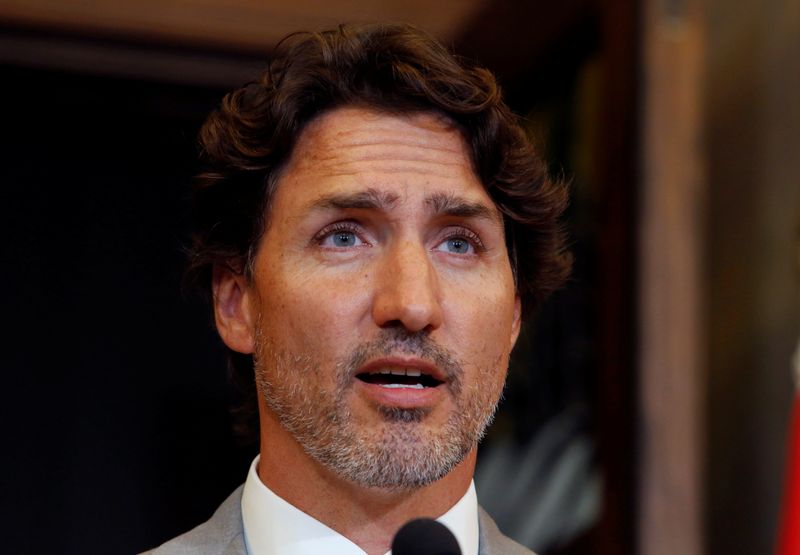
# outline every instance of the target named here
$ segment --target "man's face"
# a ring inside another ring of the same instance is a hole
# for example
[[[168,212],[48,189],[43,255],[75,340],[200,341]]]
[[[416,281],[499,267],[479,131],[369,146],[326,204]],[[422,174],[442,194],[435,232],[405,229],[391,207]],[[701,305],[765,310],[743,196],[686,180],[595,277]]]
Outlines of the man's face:
[[[366,487],[416,487],[442,478],[473,449],[492,416],[504,384],[509,355],[519,331],[519,302],[505,245],[501,215],[475,175],[461,135],[439,117],[427,114],[392,116],[355,108],[341,108],[319,117],[302,132],[289,163],[280,176],[267,219],[269,223],[258,247],[246,295],[259,389],[267,408],[310,456],[344,478]]]

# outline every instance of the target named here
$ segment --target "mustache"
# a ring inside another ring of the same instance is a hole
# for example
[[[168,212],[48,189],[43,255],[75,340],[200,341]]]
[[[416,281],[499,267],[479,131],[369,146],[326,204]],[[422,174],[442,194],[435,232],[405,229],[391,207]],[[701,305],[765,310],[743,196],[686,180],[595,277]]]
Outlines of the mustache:
[[[460,391],[464,373],[463,366],[454,354],[431,339],[429,333],[424,331],[414,332],[409,332],[403,328],[383,328],[375,338],[358,346],[352,353],[343,366],[345,371],[342,375],[343,379],[348,380],[352,379],[359,368],[371,359],[400,355],[413,356],[424,360],[437,366],[447,380],[449,386],[455,394]]]

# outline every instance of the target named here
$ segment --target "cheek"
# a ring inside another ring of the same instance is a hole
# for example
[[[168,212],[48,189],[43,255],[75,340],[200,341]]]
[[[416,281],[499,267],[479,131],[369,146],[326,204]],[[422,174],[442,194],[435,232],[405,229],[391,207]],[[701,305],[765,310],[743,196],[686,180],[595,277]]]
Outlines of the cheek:
[[[455,338],[459,358],[468,364],[475,376],[475,383],[487,400],[495,401],[500,394],[505,383],[511,347],[510,339],[513,333],[514,311],[514,295],[501,287],[490,291],[484,289],[483,294],[474,296],[473,302],[459,304],[460,314],[456,320],[457,334]]]
[[[278,337],[285,348],[295,351],[306,351],[313,350],[317,353],[335,356],[355,341],[353,337],[364,314],[367,301],[366,288],[359,280],[343,279],[339,276],[313,274],[300,270],[290,273],[273,272],[273,279],[265,280],[260,290],[262,320],[274,336]]]
[[[493,280],[485,280],[454,289],[446,304],[449,320],[454,323],[458,342],[483,359],[495,359],[508,351],[513,330],[515,313],[515,295],[512,281],[500,278]]]

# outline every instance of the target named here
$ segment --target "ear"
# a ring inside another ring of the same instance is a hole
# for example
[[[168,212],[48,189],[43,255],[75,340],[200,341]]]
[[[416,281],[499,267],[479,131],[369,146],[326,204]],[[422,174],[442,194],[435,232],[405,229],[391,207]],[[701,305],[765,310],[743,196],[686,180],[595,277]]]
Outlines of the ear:
[[[253,292],[249,286],[247,280],[243,274],[234,272],[231,268],[220,264],[215,264],[212,271],[212,286],[215,320],[218,332],[225,344],[234,351],[250,355],[254,350],[255,324],[252,312]]]
[[[519,336],[521,328],[521,300],[519,295],[515,296],[514,306],[512,328],[510,347],[512,350]]]

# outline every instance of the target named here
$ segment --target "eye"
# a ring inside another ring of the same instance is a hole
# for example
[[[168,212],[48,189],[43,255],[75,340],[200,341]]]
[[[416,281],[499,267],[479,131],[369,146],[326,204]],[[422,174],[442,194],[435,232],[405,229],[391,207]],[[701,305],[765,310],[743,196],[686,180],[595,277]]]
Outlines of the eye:
[[[482,249],[482,244],[479,237],[474,233],[465,229],[460,229],[452,233],[436,246],[435,250],[452,254],[467,255],[473,254]]]
[[[347,231],[342,231],[333,233],[329,237],[329,241],[333,246],[340,247],[349,247],[356,246],[358,239],[354,232]]]
[[[357,247],[368,245],[361,238],[358,231],[353,224],[346,222],[342,222],[326,227],[317,234],[316,239],[317,244],[323,247],[339,249]]]
[[[446,251],[459,254],[465,254],[469,253],[473,246],[465,240],[461,238],[450,238],[445,241],[442,245]]]

